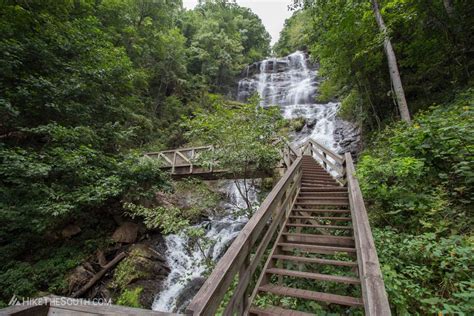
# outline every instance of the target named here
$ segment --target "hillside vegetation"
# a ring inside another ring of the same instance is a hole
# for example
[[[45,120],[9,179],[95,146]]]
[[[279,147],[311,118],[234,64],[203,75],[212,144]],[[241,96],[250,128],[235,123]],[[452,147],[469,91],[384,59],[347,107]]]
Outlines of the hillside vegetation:
[[[474,7],[471,1],[384,0],[378,2],[388,28],[388,34],[395,51],[410,111],[414,117],[412,124],[400,122],[384,51],[383,40],[384,34],[379,33],[370,1],[309,1],[294,1],[296,12],[286,22],[279,41],[273,49],[282,55],[297,49],[307,49],[320,65],[320,74],[326,78],[320,90],[319,100],[338,97],[342,102],[339,113],[342,117],[359,123],[363,130],[365,149],[360,153],[357,172],[372,223],[378,253],[391,306],[395,315],[430,315],[439,313],[466,315],[474,313],[474,306],[472,270],[474,266],[472,223],[474,204],[474,134],[473,45]]]
[[[116,0],[93,1],[43,0],[39,1],[2,1],[0,5],[0,160],[0,263],[0,304],[8,302],[13,295],[30,296],[43,292],[68,294],[64,275],[97,249],[109,245],[109,237],[115,226],[112,217],[124,213],[123,203],[139,203],[152,197],[157,190],[170,188],[169,181],[154,162],[141,159],[143,151],[183,145],[185,127],[181,127],[181,116],[188,116],[196,110],[211,108],[213,98],[208,92],[228,94],[236,76],[246,64],[262,59],[269,51],[269,36],[258,17],[248,9],[220,1],[205,1],[192,11],[183,10],[180,1]],[[76,232],[79,225],[82,233],[70,239],[66,228],[72,224]]]

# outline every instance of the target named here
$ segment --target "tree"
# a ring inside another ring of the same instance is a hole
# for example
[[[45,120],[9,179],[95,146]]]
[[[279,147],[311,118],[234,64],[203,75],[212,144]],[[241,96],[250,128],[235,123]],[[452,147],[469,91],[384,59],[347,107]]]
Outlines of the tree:
[[[384,46],[387,58],[390,76],[392,82],[393,88],[396,98],[401,118],[403,120],[409,123],[411,122],[410,114],[407,103],[399,71],[396,56],[388,34],[387,32],[387,28],[382,17],[377,0],[371,0],[374,13],[380,31],[384,37]]]
[[[218,167],[224,169],[233,174],[233,177],[243,179],[243,182],[236,182],[236,186],[247,204],[247,213],[250,218],[253,210],[253,206],[249,198],[249,190],[248,179],[255,178],[250,176],[257,171],[268,171],[273,169],[280,158],[278,148],[273,143],[282,124],[282,119],[279,108],[274,107],[266,108],[259,107],[259,98],[253,97],[249,104],[243,104],[224,101],[221,97],[214,100],[211,111],[201,111],[196,113],[194,118],[187,120],[186,124],[189,130],[187,134],[188,139],[194,143],[212,145],[216,148],[214,152],[202,157],[201,163],[205,164],[218,162]]]

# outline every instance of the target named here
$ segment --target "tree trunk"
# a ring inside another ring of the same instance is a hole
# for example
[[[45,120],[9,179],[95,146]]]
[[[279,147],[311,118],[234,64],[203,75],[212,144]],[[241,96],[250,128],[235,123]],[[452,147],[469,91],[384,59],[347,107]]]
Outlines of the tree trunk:
[[[401,118],[403,120],[409,123],[411,122],[410,114],[405,96],[397,63],[397,59],[390,40],[387,33],[387,29],[384,22],[378,6],[377,0],[371,0],[374,13],[379,29],[384,35],[384,46],[387,58],[389,68],[390,76],[395,94]]]
[[[453,18],[454,14],[454,6],[452,0],[443,0],[443,2],[445,9],[447,13],[450,18]]]

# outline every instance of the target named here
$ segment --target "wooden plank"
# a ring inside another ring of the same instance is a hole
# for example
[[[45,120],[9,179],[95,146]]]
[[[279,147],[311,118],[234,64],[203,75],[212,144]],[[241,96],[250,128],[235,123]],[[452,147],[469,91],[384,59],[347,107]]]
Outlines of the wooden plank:
[[[288,223],[287,226],[289,227],[293,227],[312,228],[322,228],[326,229],[345,230],[352,230],[353,228],[349,226],[345,226],[329,225],[323,225],[305,224],[298,224]]]
[[[342,247],[328,246],[312,245],[292,243],[278,243],[278,246],[283,248],[285,251],[289,251],[285,249],[298,249],[304,251],[315,253],[325,254],[346,253],[356,253],[356,248]]]
[[[371,231],[367,213],[363,200],[358,181],[355,175],[355,170],[350,153],[346,153],[345,155],[349,193],[349,198],[351,206],[351,210],[354,226],[354,234],[357,251],[357,255],[359,266],[359,273],[361,280],[362,295],[365,307],[365,314],[369,316],[384,315],[391,315],[390,307],[384,285],[374,241]]]
[[[296,212],[299,211],[300,211],[312,213],[327,213],[344,214],[349,214],[350,212],[350,210],[334,209],[305,209],[295,208],[292,210]]]
[[[190,163],[185,165],[187,165],[191,164],[191,163],[190,159],[183,154],[179,151],[176,151],[177,155],[178,155],[187,162]]]
[[[339,217],[321,216],[304,216],[292,215],[291,214],[290,219],[305,219],[322,220],[341,221],[351,221],[351,218],[349,217]]]
[[[292,233],[285,233],[283,234],[286,238],[287,242],[292,243],[303,243],[323,245],[340,246],[355,247],[354,238],[346,236],[321,235],[312,234]]]
[[[280,286],[268,284],[259,288],[260,291],[270,293],[281,296],[288,296],[310,300],[319,301],[321,302],[332,303],[349,306],[363,306],[363,303],[361,299],[353,297],[326,293],[312,291],[297,289]],[[381,316],[384,314],[379,314]]]
[[[302,202],[298,202],[294,205],[301,206],[347,206],[349,205],[349,201],[345,200],[346,201],[340,200],[342,201],[325,200],[321,200],[319,201]]]
[[[284,269],[272,268],[266,270],[266,273],[270,274],[286,276],[300,278],[308,279],[326,282],[332,282],[348,284],[360,284],[360,280],[358,278],[343,276],[332,275],[316,273],[299,271]]]
[[[249,311],[250,316],[251,315],[264,316],[277,316],[275,315],[282,316],[314,316],[314,314],[291,310],[280,308],[282,307],[267,306],[263,308],[252,306]]]
[[[326,201],[330,200],[331,201],[339,201],[337,200],[344,201],[348,201],[348,197],[346,196],[300,196],[299,198],[298,196],[298,201],[322,201],[320,200]]]
[[[298,256],[278,255],[274,255],[273,258],[279,260],[283,260],[288,261],[305,263],[310,264],[334,265],[336,266],[357,267],[357,262],[351,261],[347,261],[335,260],[319,258],[304,257]]]
[[[345,187],[338,186],[318,187],[308,187],[302,186],[301,189],[302,192],[331,192],[335,191],[344,192],[348,192],[348,189]]]

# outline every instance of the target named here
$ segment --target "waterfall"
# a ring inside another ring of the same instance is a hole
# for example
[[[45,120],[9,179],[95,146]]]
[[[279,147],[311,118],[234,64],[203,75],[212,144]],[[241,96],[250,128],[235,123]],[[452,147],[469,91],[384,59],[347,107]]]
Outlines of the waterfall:
[[[249,219],[238,211],[246,208],[246,204],[236,186],[241,184],[242,180],[223,180],[219,182],[219,191],[225,193],[226,197],[223,206],[224,210],[223,214],[212,217],[194,226],[194,228],[205,228],[205,239],[215,242],[212,246],[204,249],[204,253],[197,245],[191,245],[189,236],[184,233],[167,235],[165,239],[167,249],[165,256],[171,271],[162,286],[163,290],[156,297],[152,307],[154,311],[171,312],[184,312],[184,310],[205,280],[204,275],[206,271],[205,258],[209,258],[215,263],[220,258],[227,247],[238,234]],[[249,198],[252,203],[257,203],[257,191],[255,187],[250,187]]]
[[[244,102],[254,93],[258,93],[261,99],[261,106],[266,107],[271,105],[280,106],[284,119],[305,118],[305,125],[301,131],[292,133],[291,137],[294,145],[299,146],[311,137],[333,150],[339,150],[338,142],[335,138],[336,120],[336,115],[340,102],[316,103],[317,88],[321,81],[317,69],[308,65],[308,58],[304,52],[299,51],[282,58],[269,58],[247,68],[244,77],[238,83],[237,100]]]
[[[349,146],[358,133],[352,132],[352,138],[348,138],[346,134],[353,128],[350,124],[336,119],[336,114],[339,104],[335,102],[323,103],[316,103],[317,88],[321,80],[316,69],[308,64],[307,56],[302,52],[298,51],[288,56],[281,58],[270,58],[249,66],[243,71],[243,77],[238,84],[238,100],[244,102],[254,93],[258,93],[261,98],[261,106],[265,107],[275,105],[280,107],[285,119],[302,118],[306,121],[301,131],[292,133],[291,138],[294,145],[298,146],[311,137],[333,150],[340,150],[342,146]],[[245,216],[235,215],[237,209],[245,208],[245,203],[238,191],[234,181],[223,181],[221,189],[227,196],[224,215],[214,216],[194,227],[206,229],[206,238],[217,242],[214,246],[206,250],[205,254],[195,245],[190,245],[189,237],[183,233],[166,236],[165,240],[167,247],[166,258],[171,271],[169,275],[162,286],[163,290],[158,294],[153,305],[153,310],[167,312],[183,312],[204,281],[206,266],[203,262],[206,256],[217,262],[225,249],[238,234],[248,220]],[[253,187],[251,200],[256,202],[256,189]],[[336,127],[339,123],[343,127]]]

